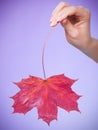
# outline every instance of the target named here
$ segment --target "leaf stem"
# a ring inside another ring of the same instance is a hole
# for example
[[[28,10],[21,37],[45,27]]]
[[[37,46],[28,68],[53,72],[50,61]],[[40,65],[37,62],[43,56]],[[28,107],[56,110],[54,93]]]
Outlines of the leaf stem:
[[[44,78],[46,81],[47,77],[46,79],[46,73],[44,63],[45,50],[46,45],[49,38],[52,32],[52,28],[50,28],[50,29],[46,36],[43,44],[42,55],[42,66]]]

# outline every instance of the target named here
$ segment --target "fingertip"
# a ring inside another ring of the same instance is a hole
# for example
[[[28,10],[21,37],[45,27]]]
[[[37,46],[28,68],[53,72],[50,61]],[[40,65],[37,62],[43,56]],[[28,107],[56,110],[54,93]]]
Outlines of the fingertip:
[[[62,1],[57,5],[62,6],[69,6],[69,3]]]
[[[50,25],[52,27],[54,27],[59,23],[55,22],[51,22]]]
[[[50,24],[51,27],[54,27],[55,25],[52,21]]]

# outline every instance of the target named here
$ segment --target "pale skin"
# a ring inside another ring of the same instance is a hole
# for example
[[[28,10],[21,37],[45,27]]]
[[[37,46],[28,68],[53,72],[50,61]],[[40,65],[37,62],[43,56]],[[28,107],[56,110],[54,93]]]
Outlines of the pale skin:
[[[80,50],[95,61],[96,62],[98,63],[98,40],[92,37],[90,31],[90,11],[87,9],[81,6],[72,6],[67,3],[63,2],[60,2],[54,10],[53,9],[52,15],[50,19],[50,26],[54,27],[60,23],[63,27],[65,31],[65,35],[68,42]]]

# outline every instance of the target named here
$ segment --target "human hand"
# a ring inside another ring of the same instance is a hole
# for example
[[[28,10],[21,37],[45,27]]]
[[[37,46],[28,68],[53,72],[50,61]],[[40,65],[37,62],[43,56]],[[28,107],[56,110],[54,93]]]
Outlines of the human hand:
[[[55,26],[59,23],[61,23],[61,24],[64,28],[66,37],[69,43],[70,43],[81,50],[83,50],[84,51],[89,45],[91,39],[90,28],[90,11],[87,9],[81,6],[72,6],[64,2],[60,2],[57,6],[52,13],[52,15],[50,21],[51,22],[50,26],[54,27]]]

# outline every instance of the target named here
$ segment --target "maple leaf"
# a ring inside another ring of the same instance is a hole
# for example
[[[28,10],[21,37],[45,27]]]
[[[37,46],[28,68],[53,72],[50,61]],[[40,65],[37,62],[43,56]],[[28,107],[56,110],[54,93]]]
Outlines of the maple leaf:
[[[59,75],[55,75],[50,77],[45,80],[39,77],[31,76],[29,76],[29,78],[22,79],[20,82],[15,83],[20,89],[20,91],[15,95],[11,97],[14,101],[13,108],[14,108],[14,112],[12,113],[26,113],[35,107],[37,108],[38,112],[38,119],[41,119],[47,123],[48,123],[49,125],[52,120],[57,120],[58,108],[59,107],[63,109],[64,109],[69,112],[73,110],[80,112],[79,110],[77,100],[81,97],[75,93],[72,89],[71,87],[72,85],[76,80],[71,79],[65,76],[63,75],[65,74],[61,74]]]
[[[72,85],[76,80],[74,80],[65,76],[63,75],[65,74],[56,75],[46,78],[46,76],[44,64],[44,54],[47,41],[52,31],[53,30],[50,30],[46,37],[46,38],[43,45],[42,56],[42,67],[43,71],[44,79],[34,76],[29,76],[29,78],[22,79],[20,82],[15,83],[20,89],[20,91],[15,95],[11,97],[14,101],[14,103],[12,107],[14,108],[14,112],[12,113],[26,113],[35,107],[37,108],[38,114],[38,119],[42,119],[44,121],[49,125],[52,120],[57,120],[58,108],[59,107],[69,112],[73,110],[80,112],[77,101],[81,96],[77,95],[72,89],[71,87]]]

